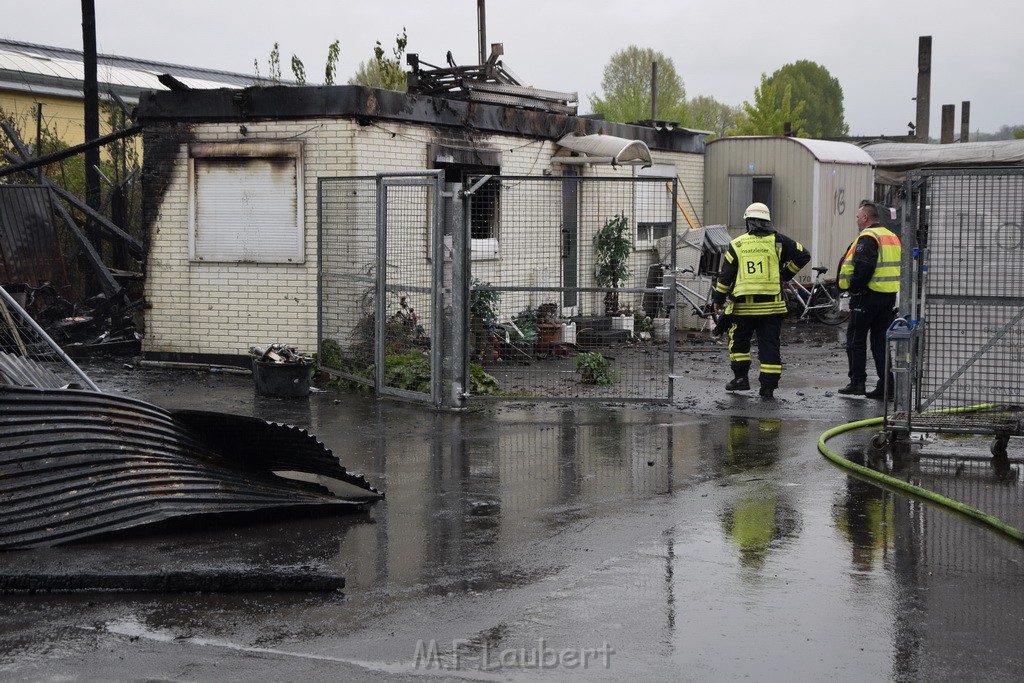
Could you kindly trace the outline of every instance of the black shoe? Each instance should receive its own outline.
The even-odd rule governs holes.
[[[865,382],[851,382],[846,386],[839,389],[837,393],[844,395],[865,395]]]
[[[766,398],[773,398],[774,394],[774,388],[771,387],[761,386],[759,390],[759,396]]]
[[[866,398],[892,400],[893,396],[892,389],[887,393],[882,385],[877,385],[873,390],[864,394]]]
[[[749,381],[748,377],[744,376],[742,377],[737,377],[727,383],[725,387],[726,391],[741,391],[750,389]]]

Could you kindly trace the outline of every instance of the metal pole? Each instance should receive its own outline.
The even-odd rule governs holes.
[[[43,102],[36,102],[36,137],[37,139],[35,152],[34,156],[38,157],[42,156],[42,143],[41,139],[42,131],[42,112]]]
[[[656,60],[652,64],[651,89],[651,117],[652,121],[657,121],[657,100],[658,92],[657,85],[658,65]]]
[[[374,352],[375,366],[374,383],[376,396],[381,396],[385,383],[386,344],[385,333],[387,268],[386,249],[387,243],[386,230],[387,208],[387,185],[379,175],[377,180],[376,233],[376,246],[374,264],[376,271],[375,296],[375,315]]]
[[[485,0],[477,0],[479,55],[479,64],[482,65],[486,64],[489,55],[487,50],[486,35],[485,4]]]
[[[919,142],[927,142],[929,134],[930,84],[931,66],[932,36],[920,36],[919,40],[918,73],[916,108],[916,124],[915,133]]]
[[[97,392],[102,391],[91,380],[39,325],[28,314],[10,295],[4,288],[0,286],[0,295],[9,310],[15,311],[23,320],[29,326],[74,373],[78,375],[90,390]]]

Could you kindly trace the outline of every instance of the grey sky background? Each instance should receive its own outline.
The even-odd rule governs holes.
[[[486,6],[486,43],[504,43],[504,64],[528,86],[579,93],[581,114],[590,112],[588,95],[601,92],[602,72],[612,54],[632,44],[659,51],[672,59],[690,97],[706,94],[732,106],[751,100],[762,75],[801,58],[819,63],[838,79],[844,91],[845,112],[851,135],[904,135],[916,115],[918,37],[932,35],[930,134],[939,137],[942,104],[955,104],[955,132],[960,132],[961,101],[971,102],[971,132],[994,133],[1003,125],[1024,125],[1024,39],[1024,4],[1017,0],[979,0],[969,3],[946,0],[862,0],[855,2],[732,0],[616,0],[488,0]],[[355,2],[320,0],[175,0],[171,3],[142,0],[96,0],[98,50],[102,53],[252,74],[257,59],[264,77],[272,45],[279,42],[283,76],[290,79],[289,60],[294,53],[304,62],[308,83],[321,83],[329,45],[337,38],[341,46],[337,82],[345,84],[379,39],[390,55],[396,35],[406,28],[409,52],[442,67],[449,49],[460,66],[478,63],[477,0],[383,0]],[[81,0],[4,0],[0,36],[13,40],[81,49]]]

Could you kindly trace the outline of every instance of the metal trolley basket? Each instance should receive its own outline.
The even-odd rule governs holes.
[[[915,432],[993,435],[991,454],[996,457],[1007,457],[1010,438],[1024,433],[1024,276],[1024,168],[924,170],[908,175],[904,192],[907,199],[901,235],[903,250],[901,290],[903,316],[896,319],[887,332],[893,404],[886,404],[884,431],[877,436],[875,446],[905,444]]]

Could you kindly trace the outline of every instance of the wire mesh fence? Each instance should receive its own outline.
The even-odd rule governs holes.
[[[341,178],[320,180],[320,367],[350,381],[437,398],[451,389],[444,383],[465,367],[462,399],[671,400],[672,387],[673,292],[648,267],[659,260],[658,243],[675,239],[675,180],[663,178],[613,178],[477,176],[451,187],[448,205],[437,188],[420,178]],[[674,260],[674,249],[663,250]]]
[[[375,177],[321,179],[319,187],[319,325],[318,364],[322,370],[357,383],[373,385],[372,366],[374,362],[376,273],[378,266],[376,231],[377,192]],[[399,311],[399,301],[390,301],[387,309]]]
[[[903,310],[911,310],[912,330],[895,336],[896,370],[902,371],[909,391],[897,392],[896,410],[889,421],[894,428],[909,431],[949,431],[1008,435],[1020,432],[1020,399],[1024,386],[1024,212],[1024,168],[1006,169],[929,171],[908,175],[907,192],[910,202],[903,238],[905,254],[902,284]],[[983,405],[985,410],[966,410]],[[900,358],[908,359],[900,368]]]
[[[619,400],[669,400],[671,396],[673,313],[670,298],[660,279],[648,278],[649,264],[658,261],[657,240],[675,238],[674,180],[650,178],[509,177],[491,177],[468,196],[471,243],[471,355],[498,383],[494,393],[479,398],[526,396],[536,399]]]

